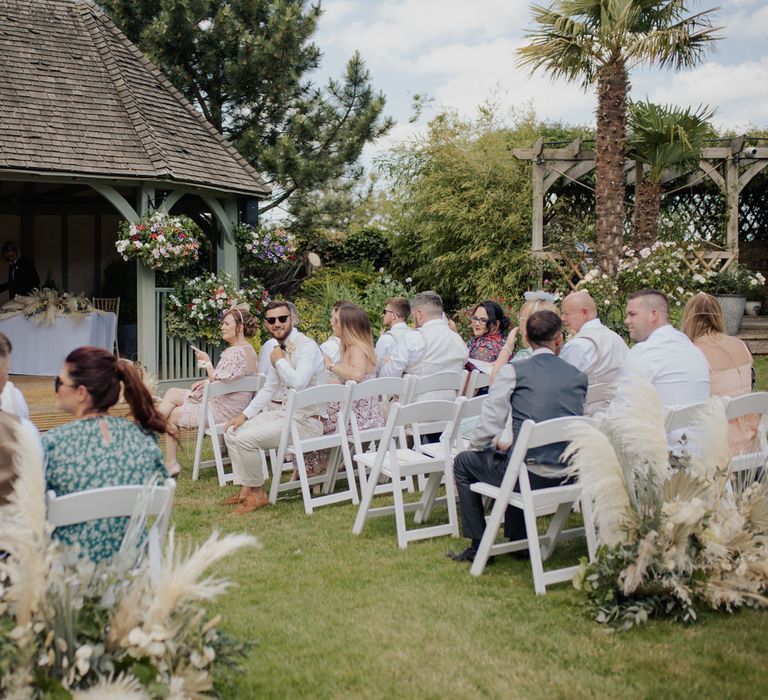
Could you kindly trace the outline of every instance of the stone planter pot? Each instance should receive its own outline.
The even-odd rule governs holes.
[[[745,312],[746,316],[757,317],[760,311],[762,302],[758,301],[746,301]]]
[[[728,294],[715,295],[715,297],[718,301],[723,312],[725,323],[725,330],[727,334],[733,336],[737,335],[745,309],[746,303],[746,297],[742,295]]]

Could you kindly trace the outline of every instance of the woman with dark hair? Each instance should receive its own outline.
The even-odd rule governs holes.
[[[701,292],[692,297],[685,306],[680,328],[703,353],[709,366],[710,382],[710,395],[717,396],[737,397],[751,392],[753,380],[753,358],[745,343],[737,337],[725,334],[725,321],[718,300],[711,295]],[[734,456],[752,451],[759,424],[759,415],[749,415],[730,420],[728,435],[730,451]]]
[[[208,381],[231,381],[246,376],[256,375],[258,371],[258,356],[247,338],[253,337],[258,331],[258,322],[244,305],[230,308],[222,318],[221,327],[222,339],[229,345],[222,353],[215,369],[207,353],[195,350],[199,368],[206,369]],[[199,423],[204,381],[198,381],[188,390],[177,388],[169,389],[157,409],[175,427],[196,428]],[[216,423],[224,423],[241,413],[254,397],[250,392],[235,392],[210,399],[210,403]],[[165,451],[165,463],[170,475],[175,477],[182,469],[177,461],[177,442],[168,439]]]
[[[105,349],[96,347],[81,347],[71,352],[55,381],[57,407],[74,416],[74,421],[48,431],[43,438],[46,466],[46,488],[53,490],[59,495],[108,486],[141,485],[152,475],[167,476],[159,446],[157,433],[167,433],[169,440],[176,438],[175,432],[156,408],[139,371],[132,363],[117,358]],[[106,518],[55,529],[53,535],[67,544],[79,543],[83,554],[96,561],[108,558],[119,550],[129,518]],[[118,401],[122,389],[134,420],[107,415],[107,411]]]
[[[471,328],[474,335],[468,342],[469,356],[468,369],[473,369],[476,365],[471,361],[476,360],[482,363],[491,363],[495,362],[504,344],[504,340],[509,326],[509,320],[498,303],[491,300],[481,302],[473,309],[471,317]],[[483,371],[489,371],[489,367],[478,366]]]

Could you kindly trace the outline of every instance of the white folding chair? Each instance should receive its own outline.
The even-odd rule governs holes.
[[[490,384],[490,374],[475,369],[470,372],[464,394],[469,399],[473,398],[479,389],[488,388]]]
[[[55,527],[59,527],[82,523],[98,519],[131,516],[139,500],[147,496],[147,490],[151,489],[146,507],[146,515],[158,515],[152,529],[156,534],[158,543],[163,543],[168,526],[176,485],[175,479],[166,479],[164,483],[153,486],[141,485],[127,485],[98,488],[57,496],[53,490],[47,491],[47,520]]]
[[[346,431],[351,405],[350,399],[353,385],[328,384],[311,387],[298,392],[293,389],[289,390],[286,400],[286,417],[277,451],[270,490],[270,502],[274,505],[280,493],[300,489],[306,514],[312,514],[314,507],[351,500],[353,504],[359,504],[359,499]],[[318,407],[312,410],[324,411],[329,402],[339,402],[340,407],[336,429],[332,433],[310,438],[302,438],[293,417],[309,407]],[[309,477],[304,457],[307,452],[330,450],[326,472],[321,475]],[[347,490],[332,492],[339,470],[339,452],[345,468],[344,474],[347,482]],[[285,460],[289,454],[295,455],[299,479],[282,482],[281,478],[284,471],[293,471],[293,463]],[[311,488],[316,485],[322,485],[321,495],[313,496]]]
[[[612,382],[605,382],[588,385],[584,408],[585,415],[592,416],[599,412],[606,410],[613,399],[616,391],[616,384]]]
[[[391,407],[385,430],[375,453],[356,454],[355,460],[370,470],[353,528],[353,534],[361,534],[368,518],[395,514],[398,546],[403,550],[410,541],[446,535],[458,537],[458,518],[455,499],[455,490],[450,456],[451,446],[448,435],[444,434],[442,454],[436,457],[425,454],[416,439],[412,449],[398,446],[397,436],[400,430],[432,421],[443,421],[449,424],[457,417],[461,405],[448,401],[427,401],[403,406],[395,402]],[[443,480],[445,482],[448,523],[408,530],[404,513],[414,511],[420,516]],[[430,475],[420,502],[403,503],[403,478],[412,475]],[[393,506],[371,507],[375,490],[382,475],[392,481]],[[423,519],[418,516],[417,523]]]
[[[403,405],[423,400],[421,397],[432,392],[452,392],[454,398],[463,395],[467,382],[468,373],[465,369],[459,372],[449,371],[424,376],[406,375],[409,380],[408,392],[399,402]],[[450,400],[445,398],[439,400]]]
[[[706,402],[685,406],[677,407],[666,410],[665,421],[665,429],[668,434],[673,432],[680,431],[695,425],[697,421],[699,412],[707,406]]]
[[[766,420],[768,416],[768,392],[755,392],[728,400],[725,406],[726,417],[730,420],[751,415],[759,415],[760,419],[757,432],[755,448],[752,452],[732,457],[731,462],[731,470],[733,474],[741,472],[749,473],[765,467],[768,463],[768,441]]]
[[[590,418],[579,416],[552,419],[538,423],[528,420],[524,421],[516,438],[505,475],[500,486],[479,482],[471,485],[471,490],[495,501],[486,523],[485,531],[470,571],[473,576],[481,575],[490,556],[525,549],[529,550],[535,593],[544,595],[547,585],[572,579],[579,567],[575,565],[544,572],[543,563],[550,557],[557,541],[586,534],[589,557],[593,561],[596,551],[596,539],[591,516],[591,506],[586,498],[582,499],[581,486],[576,482],[535,490],[531,489],[529,475],[530,465],[526,464],[526,454],[530,449],[567,441],[567,427],[583,421],[593,422]],[[495,542],[498,531],[502,524],[508,504],[523,510],[526,529],[526,539],[512,542]],[[575,504],[580,501],[585,527],[562,530]],[[540,536],[537,527],[537,517],[554,514],[546,533]],[[519,483],[519,493],[514,490]]]
[[[119,352],[117,328],[118,328],[121,297],[92,297],[92,303],[94,309],[102,311],[115,313],[116,318],[115,331],[114,354],[118,357],[120,357]]]
[[[264,384],[265,376],[262,374],[238,378],[231,381],[204,382],[199,419],[192,476],[192,480],[198,480],[200,469],[215,466],[220,486],[224,486],[234,478],[234,473],[225,471],[224,466],[231,463],[229,457],[224,455],[222,451],[224,423],[216,423],[210,402],[212,398],[238,392],[248,392],[255,395]],[[206,435],[211,437],[214,459],[201,461],[203,443]],[[265,479],[268,478],[268,473],[266,456],[262,454],[262,467]]]
[[[358,383],[348,382],[353,384],[350,400],[353,406],[357,400],[373,397],[378,397],[382,404],[389,403],[390,398],[403,396],[407,392],[409,380],[404,378],[377,378]],[[374,453],[385,430],[385,426],[364,429],[360,429],[355,413],[351,409],[349,417],[354,456],[368,452]],[[364,490],[367,479],[367,470],[363,463],[358,462],[358,476],[361,492]],[[382,493],[391,493],[392,487],[389,483],[377,485],[375,492],[376,496]],[[399,447],[406,447],[406,433],[402,429],[396,438],[399,442]],[[412,493],[414,489],[412,477],[404,478],[406,489]]]

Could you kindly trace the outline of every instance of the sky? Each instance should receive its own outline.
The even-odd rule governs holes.
[[[376,154],[425,130],[428,119],[446,107],[469,117],[475,114],[478,106],[491,99],[503,109],[532,105],[538,118],[577,124],[594,124],[595,93],[562,81],[554,82],[541,72],[531,77],[527,69],[516,67],[516,49],[526,44],[523,33],[530,25],[529,0],[324,0],[316,41],[324,55],[322,64],[314,79],[319,82],[343,75],[345,62],[358,49],[370,71],[373,86],[387,97],[386,113],[398,122],[388,136],[366,149],[364,160],[369,162]],[[768,129],[768,0],[719,0],[722,6],[714,18],[723,38],[697,68],[678,72],[636,68],[630,74],[632,98],[695,107],[704,104],[717,108],[714,124],[746,133],[751,125]],[[409,124],[413,94],[427,94],[434,100],[417,124]],[[690,0],[694,11],[716,6],[717,2]]]

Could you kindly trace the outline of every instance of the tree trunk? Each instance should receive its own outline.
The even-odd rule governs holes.
[[[595,179],[597,252],[598,264],[602,271],[614,279],[617,275],[623,240],[624,220],[625,180],[624,173],[625,149],[626,96],[630,87],[624,60],[617,58],[602,67],[598,74],[598,94]]]
[[[643,173],[642,166],[638,163],[635,192],[635,202],[633,234],[633,246],[637,250],[652,246],[658,238],[658,227],[662,189],[660,184],[651,180]]]

